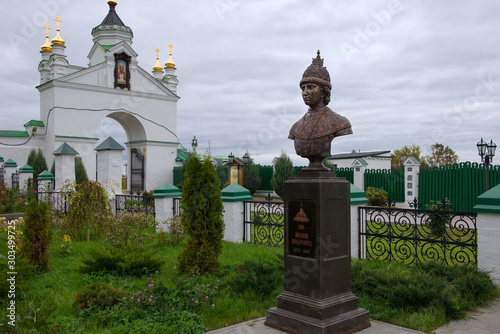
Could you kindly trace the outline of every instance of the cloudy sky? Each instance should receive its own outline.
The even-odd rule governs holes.
[[[420,144],[425,154],[433,143],[448,145],[458,153],[461,161],[478,161],[476,143],[482,138],[500,143],[500,2],[488,0],[468,1],[410,1],[378,0],[374,1],[280,0],[186,0],[180,1],[118,0],[117,14],[134,32],[134,49],[139,55],[139,65],[150,72],[156,60],[155,48],[160,46],[162,64],[168,59],[168,43],[174,43],[173,58],[177,65],[178,85],[178,136],[184,146],[190,147],[192,136],[197,135],[200,153],[206,151],[209,141],[213,155],[243,155],[246,150],[260,163],[269,164],[282,150],[288,153],[296,165],[306,165],[306,160],[295,155],[292,141],[287,139],[289,127],[308,110],[302,101],[298,82],[319,48],[332,78],[332,96],[331,109],[347,117],[353,125],[353,135],[336,138],[332,145],[332,154],[352,151],[395,150],[405,145]],[[42,25],[47,22],[55,28],[54,16],[62,17],[61,36],[66,40],[66,54],[71,65],[87,66],[87,56],[92,46],[91,29],[101,23],[109,10],[105,0],[32,0],[28,2],[10,1],[2,5],[1,18],[0,129],[21,130],[26,121],[39,118],[39,94],[35,88],[39,83],[40,46],[45,42]],[[124,132],[115,122],[103,121],[98,135],[104,139],[110,134],[124,143]]]

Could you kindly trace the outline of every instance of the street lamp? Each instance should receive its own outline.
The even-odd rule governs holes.
[[[490,188],[489,175],[489,168],[490,164],[493,160],[493,159],[497,145],[491,140],[489,144],[484,141],[481,137],[481,141],[477,143],[478,152],[481,158],[481,162],[484,162],[486,169],[486,190],[487,192]]]
[[[234,161],[234,154],[233,156],[232,151],[229,156],[228,154],[229,162],[229,163],[233,163]]]
[[[243,159],[244,165],[246,166],[248,164],[249,160],[250,156],[249,158],[248,152],[246,152],[242,159]]]

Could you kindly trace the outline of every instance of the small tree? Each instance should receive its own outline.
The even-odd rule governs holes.
[[[81,157],[75,157],[75,175],[76,183],[79,184],[84,183],[82,182],[88,181],[88,177],[85,166],[84,165]]]
[[[436,167],[449,165],[454,164],[459,162],[459,158],[457,154],[448,146],[444,147],[444,145],[442,144],[437,143],[431,146],[431,154],[427,156],[424,156],[421,162],[423,167],[427,168],[430,167]]]
[[[247,165],[244,167],[243,172],[243,187],[244,187],[249,190],[251,195],[253,196],[253,195],[259,188],[261,184],[261,180],[259,174],[259,170],[258,166],[254,164],[253,159],[249,158],[248,161]]]
[[[94,181],[86,181],[77,186],[76,193],[71,196],[71,203],[64,223],[65,231],[74,240],[82,240],[83,231],[85,226],[87,227],[87,241],[89,241],[91,228],[100,236],[104,236],[110,219],[112,215],[111,209],[105,189],[98,183]]]
[[[182,209],[181,222],[184,230],[188,235],[188,239],[179,257],[179,269],[184,273],[189,273],[194,271],[198,271],[202,274],[209,273],[214,274],[219,272],[221,267],[219,260],[222,250],[222,240],[224,231],[223,210],[223,206],[221,196],[220,181],[211,162],[207,158],[203,164],[195,157],[191,157],[187,163],[181,203],[181,211]]]
[[[27,164],[33,168],[34,170],[34,178],[36,179],[39,174],[46,170],[48,170],[47,163],[41,149],[36,150],[32,149],[29,154],[27,160]]]
[[[49,269],[49,249],[51,237],[50,224],[50,218],[47,209],[47,205],[43,202],[38,203],[34,198],[29,204],[23,226],[23,236],[21,240],[21,252],[31,264],[35,266],[39,270],[45,271]]]
[[[400,169],[404,167],[403,165],[405,161],[408,157],[414,157],[418,159],[420,161],[422,161],[421,154],[421,150],[420,146],[414,144],[411,146],[405,146],[398,150],[398,149],[394,151],[395,152],[391,154],[391,168],[394,169]]]
[[[224,167],[220,162],[218,165],[217,163],[216,172],[218,179],[219,177],[220,183],[220,187],[222,190],[227,182],[228,182],[225,170],[224,171]]]
[[[282,152],[280,157],[276,161],[274,168],[273,176],[271,180],[271,184],[276,194],[282,198],[283,198],[283,186],[284,182],[293,176],[293,165],[291,160],[285,152]]]

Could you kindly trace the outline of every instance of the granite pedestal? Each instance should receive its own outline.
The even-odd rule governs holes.
[[[370,326],[369,313],[365,310],[358,307],[358,298],[351,293],[350,221],[350,183],[344,179],[337,178],[331,172],[303,172],[297,178],[286,181],[284,186],[285,214],[285,242],[284,251],[285,255],[284,292],[277,298],[277,306],[268,310],[266,316],[266,325],[288,333],[313,334],[354,333]]]

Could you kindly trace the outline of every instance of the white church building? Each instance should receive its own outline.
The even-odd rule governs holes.
[[[133,39],[132,29],[124,24],[115,10],[117,1],[108,0],[109,11],[103,22],[92,29],[93,46],[88,54],[89,64],[84,67],[71,65],[65,54],[65,42],[61,36],[59,16],[55,18],[57,25],[57,35],[49,42],[49,24],[46,25],[46,43],[40,48],[41,60],[39,64],[40,84],[36,87],[40,93],[40,119],[28,120],[23,131],[0,130],[0,155],[4,160],[11,159],[21,166],[25,165],[30,150],[41,148],[50,168],[55,157],[54,153],[65,143],[81,157],[90,179],[105,183],[104,177],[121,180],[121,152],[116,159],[98,159],[97,155],[103,150],[96,151],[98,141],[97,130],[100,122],[107,117],[117,121],[124,129],[126,136],[128,191],[150,191],[167,181],[173,183],[173,171],[179,143],[177,136],[177,103],[179,96],[175,93],[178,83],[175,64],[172,60],[172,44],[170,44],[170,56],[164,67],[160,66],[157,47],[157,61],[152,73],[138,66],[138,55],[132,47]],[[61,172],[58,168],[74,168],[69,160],[68,165],[56,166],[56,175]],[[116,171],[119,175],[110,176],[108,171]],[[120,168],[110,168],[109,163],[116,167],[118,163]]]

